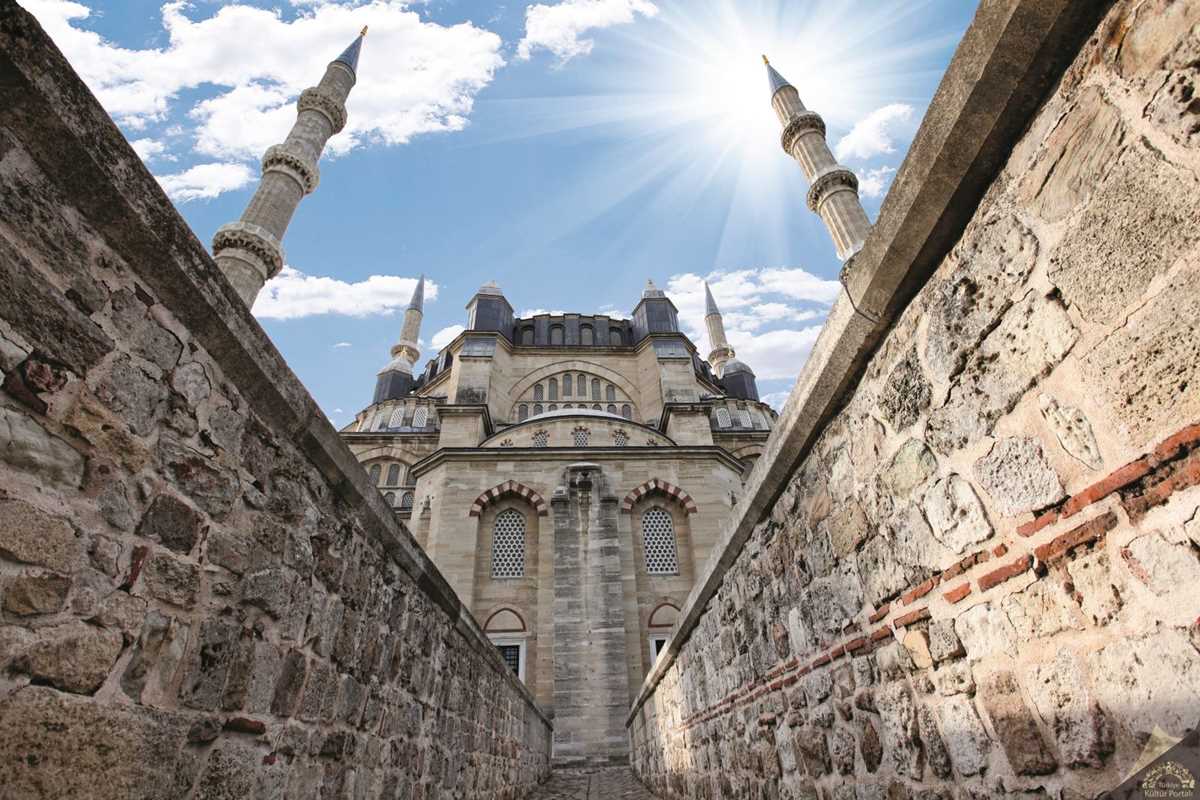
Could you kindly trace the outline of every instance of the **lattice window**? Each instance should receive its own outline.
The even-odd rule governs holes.
[[[675,575],[679,573],[675,536],[672,519],[669,512],[659,507],[651,507],[642,514],[642,523],[647,574],[656,575]]]
[[[528,404],[520,404],[518,411],[518,420],[523,421],[528,418],[529,413]]]
[[[542,384],[537,384],[534,388],[534,401],[540,401],[544,399],[544,390]]]
[[[609,403],[606,408],[607,413],[614,415],[618,414],[617,413],[617,408],[615,404]]]
[[[397,406],[392,412],[388,423],[388,427],[391,428],[399,427],[403,424],[404,406]]]
[[[716,409],[716,420],[719,427],[725,428],[730,427],[731,423],[730,415],[728,409],[723,407]]]
[[[401,485],[400,474],[401,468],[399,464],[392,463],[394,464],[389,465],[387,475],[387,486],[397,486]]]
[[[606,401],[611,402],[616,402],[616,391],[614,386],[608,385],[606,388]]]
[[[548,399],[552,401],[558,400],[558,381],[554,378],[550,378],[548,382]]]
[[[413,506],[414,496],[412,492],[405,492],[401,497],[401,502],[400,506],[402,510],[411,510]]]
[[[381,473],[382,466],[377,463],[372,465],[369,470],[369,477],[372,485],[379,485]]]
[[[550,329],[550,341],[551,345],[562,345],[563,343],[564,329],[560,326],[552,326]]]
[[[519,676],[520,672],[520,645],[512,644],[502,644],[496,645],[506,665],[512,670],[513,674]]]
[[[384,499],[389,506],[395,506],[395,492],[386,492],[384,495]]]
[[[625,447],[628,443],[628,434],[622,430],[618,430],[613,433],[615,446],[620,447]]]
[[[591,399],[598,402],[601,398],[601,385],[599,379],[593,379],[591,383]]]
[[[563,376],[562,383],[563,398],[572,396],[572,384],[573,382],[572,375],[568,373]]]
[[[535,404],[533,412],[535,416],[540,415],[544,412],[544,407],[540,404]]]
[[[423,406],[416,408],[412,421],[412,427],[417,428],[424,428],[428,422],[428,408]]]
[[[580,427],[573,430],[573,443],[575,447],[587,447],[590,433],[588,429]]]
[[[544,430],[539,430],[532,435],[532,447],[548,447],[548,432]]]
[[[525,558],[525,519],[517,510],[509,509],[499,513],[496,517],[493,530],[493,545],[492,578],[516,578],[524,576]]]
[[[623,404],[621,408],[621,416],[628,420],[632,420],[632,410],[631,405],[627,404]]]
[[[753,428],[750,412],[746,409],[741,409],[739,413],[740,426],[747,428]]]
[[[610,346],[620,346],[623,344],[621,330],[613,327],[610,331]]]

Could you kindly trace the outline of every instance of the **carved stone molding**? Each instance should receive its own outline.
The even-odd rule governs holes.
[[[858,187],[858,179],[852,171],[841,167],[837,167],[821,175],[814,180],[807,195],[807,203],[810,210],[817,211],[828,195],[842,189],[848,189],[857,195]]]
[[[793,147],[802,135],[811,131],[817,131],[823,138],[826,134],[826,127],[824,121],[815,111],[804,111],[790,120],[783,130],[781,136],[781,147],[791,156]]]
[[[264,174],[270,171],[278,171],[287,174],[298,182],[306,194],[311,194],[318,186],[320,177],[317,165],[309,162],[299,155],[287,149],[286,145],[272,145],[265,153],[262,160],[262,170]]]
[[[298,101],[298,113],[310,110],[319,112],[329,120],[335,134],[343,129],[347,120],[347,114],[344,104],[317,87],[310,87],[302,92]]]
[[[223,251],[238,250],[247,252],[261,260],[267,269],[264,279],[268,279],[279,272],[283,267],[284,258],[282,246],[270,232],[257,225],[240,221],[227,224],[218,229],[214,236],[212,245],[214,258],[220,256]]]

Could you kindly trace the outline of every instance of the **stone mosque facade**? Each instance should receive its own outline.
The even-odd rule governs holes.
[[[707,325],[713,350],[707,360],[679,327],[676,308],[663,291],[648,283],[629,319],[569,313],[520,319],[496,284],[483,285],[466,306],[467,328],[418,370],[414,370],[423,303],[423,279],[410,302],[392,358],[377,377],[373,401],[340,433],[385,497],[544,709],[555,709],[556,759],[619,757],[627,751],[624,721],[630,702],[663,645],[719,534],[719,522],[739,500],[744,478],[761,452],[777,414],[758,399],[754,374],[727,343],[718,306],[709,291]]]

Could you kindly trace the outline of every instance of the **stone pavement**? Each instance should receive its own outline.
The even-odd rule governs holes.
[[[628,767],[612,767],[593,770],[555,770],[549,780],[529,796],[528,800],[655,800],[655,796],[648,792],[636,779]]]

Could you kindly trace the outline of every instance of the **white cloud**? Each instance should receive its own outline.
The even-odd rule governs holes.
[[[336,349],[344,348],[348,348],[352,347],[352,343],[342,341],[344,342],[338,342],[331,346]]]
[[[806,327],[756,332],[740,330],[727,330],[727,338],[736,351],[737,358],[750,366],[758,379],[764,380],[796,377],[806,362],[812,347],[820,332],[822,325],[818,324]]]
[[[526,8],[525,33],[517,48],[517,58],[527,60],[536,48],[550,50],[562,64],[577,56],[590,53],[594,45],[594,40],[581,37],[588,31],[634,22],[638,14],[650,17],[655,16],[659,10],[656,5],[648,0],[565,0],[555,5],[535,4]]]
[[[329,277],[308,275],[285,265],[282,271],[267,283],[259,294],[253,308],[254,315],[262,319],[291,319],[324,314],[336,314],[354,317],[388,314],[406,307],[416,286],[417,279],[390,275],[372,275],[362,281],[351,283]],[[437,285],[427,280],[425,288],[426,301],[436,299]]]
[[[791,393],[791,389],[782,391],[772,392],[761,396],[760,401],[770,406],[778,412],[781,412],[783,407]]]
[[[461,325],[451,325],[438,331],[432,336],[430,344],[434,350],[439,351],[453,340],[466,329]]]
[[[161,13],[167,44],[160,48],[132,49],[119,46],[84,27],[93,13],[86,3],[67,0],[23,0],[108,110],[128,130],[142,130],[151,125],[187,125],[199,153],[222,158],[258,159],[267,146],[283,140],[295,118],[295,98],[320,79],[326,67],[352,40],[364,23],[371,28],[360,58],[359,80],[348,101],[349,120],[346,129],[328,143],[331,153],[343,153],[369,142],[400,144],[419,134],[463,129],[476,96],[504,63],[500,36],[470,24],[442,25],[422,19],[407,0],[372,0],[362,3],[315,2],[288,21],[274,11],[239,3],[223,6],[207,17],[192,19],[196,6],[182,0],[162,3]],[[181,100],[192,90],[200,90],[200,98]]]
[[[526,309],[515,315],[519,319],[527,319],[535,316],[546,315],[560,316],[566,313],[562,310],[549,310],[542,308],[534,308],[530,309]]]
[[[870,112],[867,116],[855,123],[851,131],[838,141],[835,148],[836,157],[840,160],[852,158],[867,159],[877,155],[895,152],[895,147],[892,137],[892,129],[895,124],[905,122],[912,118],[914,111],[913,107],[903,103],[893,103]]]
[[[256,175],[245,164],[236,163],[208,163],[194,166],[182,172],[156,177],[169,197],[176,202],[186,202],[198,199],[211,199],[226,191],[238,189],[250,183]]]
[[[859,181],[859,188],[862,195],[873,198],[882,197],[890,184],[890,176],[897,171],[894,167],[884,166],[878,168],[865,170],[855,170]]]
[[[162,157],[166,151],[166,145],[162,142],[158,140],[150,138],[142,138],[130,141],[130,144],[139,157],[145,162]],[[165,160],[173,160],[170,157]]]

